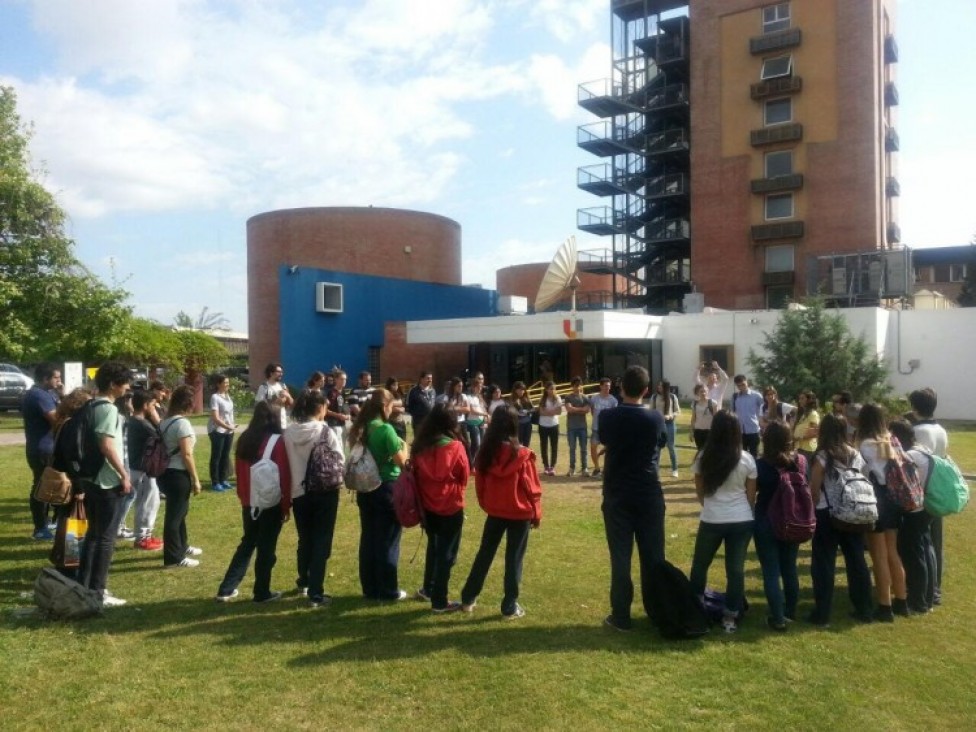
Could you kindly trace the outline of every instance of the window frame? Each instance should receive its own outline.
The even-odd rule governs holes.
[[[773,79],[793,76],[793,54],[784,54],[779,56],[764,58],[762,64],[760,76],[760,81],[767,81]],[[773,73],[767,73],[767,68],[769,64],[783,60],[786,59],[786,67],[784,71]]]
[[[784,124],[790,124],[793,120],[793,106],[791,97],[782,97],[775,99],[767,100],[763,106],[763,122],[765,127],[769,127]],[[789,111],[787,118],[782,120],[770,121],[769,116],[770,107],[774,105],[784,105]]]
[[[789,29],[792,25],[791,9],[790,2],[781,2],[772,5],[768,5],[761,8],[762,33],[765,35]],[[773,11],[772,17],[767,17],[767,11]],[[785,10],[785,14],[780,13]]]
[[[768,285],[765,289],[766,308],[771,310],[776,309],[785,309],[789,301],[795,301],[795,285]],[[782,303],[773,304],[772,296],[776,293],[783,299]]]
[[[765,247],[764,256],[764,271],[768,273],[791,272],[795,272],[795,261],[796,253],[795,246],[791,244],[785,245],[775,245]],[[779,266],[775,268],[771,268],[770,263],[770,253],[777,254],[789,251],[789,267]]]
[[[967,263],[956,263],[954,264],[950,264],[949,278],[949,282],[956,283],[965,281],[967,274],[968,267]]]
[[[781,221],[794,218],[795,214],[795,202],[793,192],[766,194],[764,201],[764,219],[767,221]],[[789,211],[788,215],[782,216],[770,216],[770,203],[774,200],[778,200],[789,201]]]
[[[763,176],[767,179],[777,178],[794,174],[794,158],[792,149],[780,150],[766,152],[764,156],[763,167]],[[770,160],[775,156],[786,156],[789,161],[788,170],[785,172],[772,173],[770,167]]]

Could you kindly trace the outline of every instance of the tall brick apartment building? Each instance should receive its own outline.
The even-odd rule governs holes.
[[[603,159],[579,170],[579,187],[604,198],[604,205],[579,211],[579,229],[612,238],[612,255],[602,261],[583,261],[583,268],[613,274],[616,306],[641,306],[654,313],[681,309],[687,292],[698,291],[708,306],[736,309],[773,308],[817,290],[851,298],[850,305],[868,302],[852,296],[867,293],[878,299],[901,288],[907,283],[907,259],[881,254],[900,243],[896,201],[899,193],[895,160],[898,144],[894,113],[899,100],[893,72],[898,58],[892,0],[611,0],[613,66],[611,79],[580,85],[580,104],[601,119],[579,128],[578,145]]]

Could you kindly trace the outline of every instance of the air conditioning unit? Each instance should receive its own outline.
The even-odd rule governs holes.
[[[343,313],[343,285],[338,283],[318,282],[316,285],[316,312],[325,313]]]

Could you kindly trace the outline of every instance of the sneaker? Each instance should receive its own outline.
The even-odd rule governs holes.
[[[119,529],[117,537],[120,539],[133,539],[135,536],[135,532],[128,528],[123,526]]]
[[[728,634],[734,634],[737,630],[737,624],[735,618],[727,617],[722,619],[722,627],[724,632]]]
[[[414,599],[426,602],[430,602],[431,598],[429,593],[423,588],[421,588],[416,591],[414,595]]]
[[[886,606],[878,605],[875,610],[873,616],[874,620],[879,622],[894,623],[894,614],[891,606]]]
[[[893,614],[903,617],[910,617],[913,613],[906,599],[893,598],[892,603],[892,608]]]
[[[507,620],[512,620],[524,617],[525,612],[520,604],[516,603],[515,608],[513,612],[509,614],[503,614],[503,618]]]
[[[204,551],[200,548],[192,546],[188,546],[186,551],[185,556],[192,557],[201,556]]]
[[[444,614],[456,612],[461,610],[462,606],[460,602],[454,601],[450,601],[444,607],[438,608],[432,608],[432,612],[435,614]]]
[[[282,593],[280,591],[276,591],[270,593],[267,597],[261,598],[254,597],[253,602],[258,603],[266,603],[273,602],[278,600],[282,597]]]
[[[829,621],[824,619],[815,612],[811,612],[805,619],[807,623],[823,629],[828,629],[830,626]]]
[[[325,607],[329,606],[332,602],[332,597],[328,595],[324,594],[319,596],[314,596],[310,598],[310,607],[314,609]]]
[[[590,473],[588,469],[584,467],[580,472],[580,476],[584,478],[590,477]]]
[[[779,632],[786,632],[787,628],[787,623],[785,619],[781,621],[775,621],[772,617],[767,617],[766,621],[769,628],[774,631]]]
[[[566,474],[566,477],[573,477],[575,473],[575,469],[571,468],[570,468]]]
[[[220,493],[225,491],[226,489],[223,484],[219,483],[211,483],[211,491]]]
[[[187,568],[193,568],[199,566],[200,562],[199,561],[185,556],[179,563],[164,565],[164,569]]]
[[[55,537],[52,531],[45,527],[37,530],[32,534],[32,539],[40,541],[52,541]]]
[[[477,605],[476,599],[469,603],[461,603],[460,610],[465,613],[472,613]]]
[[[620,632],[630,632],[632,629],[632,625],[629,620],[625,622],[618,620],[611,614],[606,616],[603,622],[604,625]]]
[[[47,525],[47,529],[52,532],[56,532],[57,526],[57,525],[56,521],[50,521]]]
[[[298,595],[303,596],[308,596],[308,589],[306,586],[296,585],[296,591]]]
[[[392,597],[384,598],[392,601],[397,602],[405,600],[410,596],[405,590],[398,590],[396,595]]]
[[[150,551],[157,551],[163,549],[164,543],[161,539],[152,537],[145,537],[136,540],[134,543],[134,547],[138,549]]]
[[[215,597],[215,602],[228,602],[235,598],[239,595],[239,589],[235,589],[229,594],[224,595],[218,594]]]
[[[102,607],[105,608],[121,607],[127,604],[127,600],[113,596],[106,591],[102,599]]]
[[[597,478],[595,477],[600,477],[602,473],[601,469],[597,467],[598,468],[594,468],[592,472],[590,473],[590,477]]]
[[[672,469],[671,476],[673,478],[678,478],[679,476],[679,474],[677,470],[675,468],[673,471]]]

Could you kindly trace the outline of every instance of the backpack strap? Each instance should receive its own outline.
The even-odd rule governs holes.
[[[268,439],[265,449],[262,456],[262,460],[269,460],[280,435],[276,434],[271,434]]]

